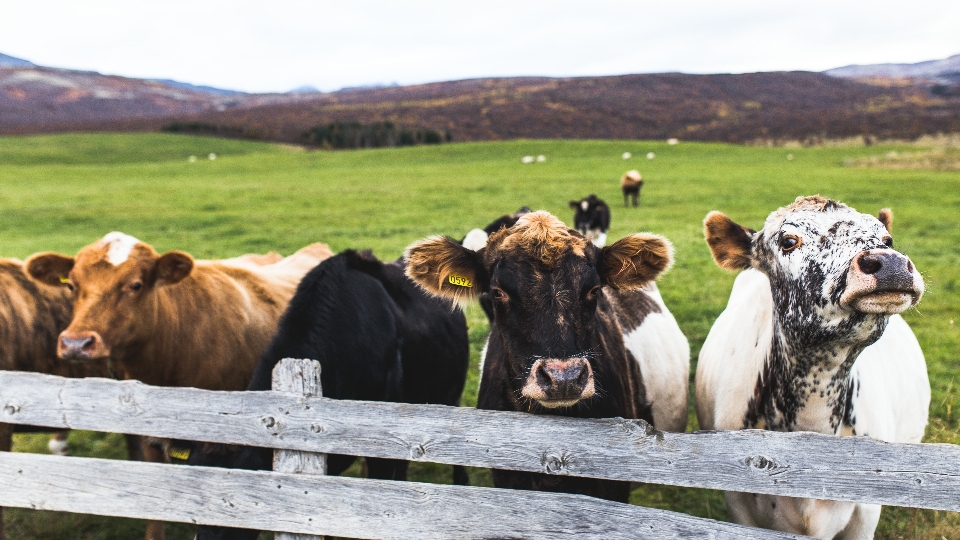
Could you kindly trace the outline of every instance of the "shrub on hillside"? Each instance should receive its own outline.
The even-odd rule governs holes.
[[[435,130],[427,129],[415,129],[399,128],[391,122],[377,122],[370,124],[363,124],[356,122],[334,122],[326,125],[316,126],[302,133],[302,139],[310,144],[333,149],[370,148],[408,146],[423,144],[437,144],[450,141],[451,137],[449,133],[441,133]]]

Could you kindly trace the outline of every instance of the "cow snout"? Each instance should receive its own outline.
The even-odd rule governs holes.
[[[534,400],[547,408],[567,407],[595,395],[595,387],[592,369],[588,361],[582,358],[568,358],[566,359],[538,359],[533,365],[522,391],[523,396]]]
[[[924,284],[921,276],[907,256],[892,250],[872,250],[861,253],[854,259],[847,276],[847,287],[841,298],[841,304],[863,312],[890,314],[899,313],[919,302],[924,290]]]
[[[109,351],[105,346],[102,338],[97,332],[83,332],[75,333],[64,331],[60,336],[58,342],[58,356],[63,359],[70,360],[87,360],[103,358],[109,356]]]

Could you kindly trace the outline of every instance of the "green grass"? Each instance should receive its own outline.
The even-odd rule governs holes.
[[[820,193],[871,213],[889,205],[895,211],[894,234],[898,248],[911,256],[927,279],[927,293],[919,307],[905,314],[925,350],[933,391],[927,442],[960,443],[958,414],[953,413],[960,387],[960,309],[957,302],[960,285],[960,172],[862,168],[842,165],[874,155],[917,150],[907,146],[778,149],[709,144],[626,141],[524,141],[341,152],[307,152],[286,147],[210,138],[148,134],[140,135],[67,135],[0,139],[0,256],[23,258],[33,252],[51,250],[70,254],[112,230],[121,230],[154,245],[159,250],[184,249],[203,259],[274,250],[285,254],[314,241],[328,242],[333,250],[368,247],[383,259],[396,258],[409,243],[431,234],[461,235],[523,205],[551,211],[567,221],[572,217],[566,202],[594,192],[612,204],[611,240],[630,232],[650,231],[666,235],[676,246],[676,266],[660,281],[663,295],[690,341],[694,359],[714,319],[724,307],[734,276],[715,267],[701,235],[701,221],[709,210],[720,209],[742,224],[758,229],[769,212],[801,195]],[[139,538],[143,527],[136,521],[9,509],[6,513],[7,526],[21,539]],[[956,514],[886,508],[877,538],[960,538],[960,518]],[[642,485],[633,493],[632,502],[719,519],[727,517],[720,492]],[[70,437],[77,456],[122,457],[121,437],[77,432]],[[640,168],[646,181],[639,210],[620,207],[619,176],[629,168]],[[474,364],[488,328],[480,309],[467,310]],[[413,463],[411,478],[424,481],[449,481],[449,467]],[[17,451],[45,451],[44,435],[17,435]],[[472,369],[462,404],[472,407],[476,402],[477,372]],[[192,538],[189,525],[169,525],[170,538]],[[546,154],[546,163],[520,164],[520,156]],[[487,471],[472,470],[474,483],[490,485]],[[621,160],[624,150],[640,157],[653,150],[656,159]]]

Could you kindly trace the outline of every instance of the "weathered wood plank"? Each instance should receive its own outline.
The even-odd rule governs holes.
[[[733,539],[737,538],[782,539],[796,536],[687,516],[683,514],[610,502],[585,496],[336,477],[239,470],[0,452],[0,505],[91,514],[270,530],[281,530],[301,534],[346,536],[355,538],[424,539],[539,538],[568,539],[687,538]]]
[[[960,511],[960,447],[941,444],[889,444],[862,437],[836,437],[807,433],[780,433],[761,431],[708,432],[680,434],[658,432],[641,422],[620,419],[584,420],[438,406],[342,401],[270,392],[218,392],[181,388],[162,388],[103,379],[67,379],[45,375],[5,372],[0,373],[0,422],[7,422],[190,439],[306,451],[403,459],[695,487]]]
[[[272,372],[272,389],[276,391],[300,394],[306,397],[322,397],[321,370],[320,362],[314,360],[285,358],[278,363]],[[314,475],[326,475],[326,454],[277,449],[274,453],[273,470],[277,472]],[[293,533],[277,532],[274,540],[324,540],[322,536]]]

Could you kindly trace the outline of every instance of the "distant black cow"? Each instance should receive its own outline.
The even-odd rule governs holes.
[[[645,233],[629,235],[608,247],[598,248],[547,212],[534,212],[521,217],[515,225],[492,234],[482,252],[468,250],[452,239],[435,236],[412,245],[407,249],[408,274],[431,293],[460,303],[487,298],[492,306],[491,332],[485,350],[477,408],[590,418],[643,418],[660,429],[682,431],[686,427],[690,347],[652,282],[672,263],[672,248],[665,238]],[[580,493],[626,502],[630,483],[512,471],[493,470],[493,480],[498,487]]]
[[[603,247],[606,241],[606,237],[610,224],[610,207],[593,193],[579,201],[570,201],[569,206],[575,210],[574,223],[577,230],[598,247]]]
[[[272,370],[281,358],[307,358],[320,360],[322,391],[325,398],[458,405],[465,381],[469,352],[465,318],[461,310],[451,310],[449,303],[428,295],[405,276],[402,261],[384,264],[369,254],[348,250],[323,262],[305,276],[280,322],[278,333],[260,361],[249,386],[250,391],[271,389]],[[250,469],[270,469],[272,460],[272,450],[197,444],[189,464]],[[406,480],[407,461],[366,458],[367,472],[370,478]],[[257,532],[219,527],[199,527],[197,540],[228,539],[256,539]],[[327,458],[328,475],[339,475],[355,461],[356,457],[330,454]],[[467,477],[464,467],[454,467],[454,483],[467,484]]]
[[[628,206],[628,195],[632,197],[632,205],[637,208],[640,191],[643,185],[643,180],[641,174],[636,170],[630,170],[623,175],[621,179],[621,187],[624,199],[624,207]]]

